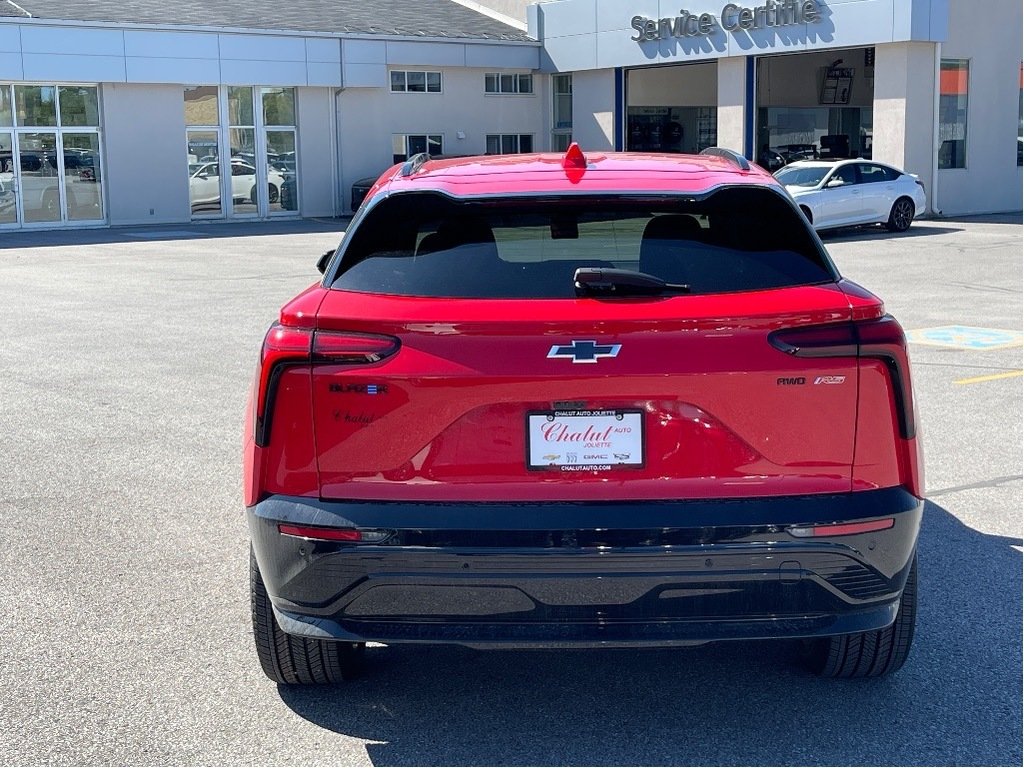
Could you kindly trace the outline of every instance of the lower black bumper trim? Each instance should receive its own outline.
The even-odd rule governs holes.
[[[476,646],[670,645],[722,640],[836,635],[884,628],[893,620],[917,541],[924,502],[897,488],[839,495],[740,500],[619,504],[370,504],[273,497],[248,510],[255,556],[282,628],[291,634],[351,641],[453,643]],[[317,541],[279,534],[280,523],[390,529],[395,536],[380,544]],[[795,538],[785,532],[789,526],[852,522],[881,517],[894,518],[891,529],[834,538]]]

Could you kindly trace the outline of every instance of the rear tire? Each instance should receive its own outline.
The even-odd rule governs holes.
[[[901,197],[895,201],[891,210],[886,226],[889,231],[896,232],[903,232],[909,229],[913,221],[915,213],[915,207],[913,201],[906,197]]]
[[[250,548],[250,575],[252,622],[257,654],[262,668],[267,677],[276,682],[289,685],[306,684],[336,684],[355,677],[360,670],[365,649],[365,643],[350,643],[303,638],[290,635],[282,631],[278,625],[254,555]]]
[[[806,218],[809,223],[813,225],[813,216],[811,210],[805,206],[801,206],[800,209]]]
[[[813,641],[808,644],[805,660],[812,671],[823,677],[844,678],[856,678],[877,677],[893,673],[900,669],[908,657],[913,640],[917,609],[917,557],[915,553],[900,602],[896,619],[892,625],[882,630],[831,637]]]

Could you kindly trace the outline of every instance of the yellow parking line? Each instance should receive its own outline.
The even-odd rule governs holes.
[[[1013,371],[969,378],[958,380],[954,383],[959,384],[971,384],[1018,377],[1024,375],[1024,370]]]

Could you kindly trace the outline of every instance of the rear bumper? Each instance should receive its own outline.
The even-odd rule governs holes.
[[[333,502],[274,496],[247,510],[255,555],[282,629],[291,634],[351,641],[442,642],[479,646],[668,645],[721,640],[824,636],[879,629],[893,622],[920,528],[923,502],[901,488],[847,494],[743,500],[576,504],[434,504]],[[280,534],[280,523],[393,530],[386,542],[376,545],[317,541]],[[895,523],[888,530],[831,538],[794,538],[787,527],[868,520],[891,516]]]

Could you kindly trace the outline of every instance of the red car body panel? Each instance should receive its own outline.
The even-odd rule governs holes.
[[[265,447],[253,440],[254,411],[259,408],[258,379],[246,426],[245,499],[247,506],[270,494],[358,500],[502,502],[718,498],[836,493],[901,486],[921,495],[919,440],[901,438],[891,374],[880,360],[851,357],[795,358],[769,345],[768,335],[777,330],[873,320],[884,316],[883,302],[861,287],[842,279],[836,283],[752,292],[609,301],[592,298],[537,300],[419,298],[348,292],[313,285],[281,310],[281,326],[393,336],[401,342],[397,354],[372,365],[295,364],[281,372],[272,405],[274,427]],[[563,168],[561,154],[433,161],[422,172],[403,177],[397,167],[385,173],[366,198],[427,189],[458,197],[618,192],[686,194],[734,184],[778,185],[755,165],[746,171],[715,157],[590,156],[587,169]],[[526,469],[525,414],[551,409],[556,402],[582,402],[589,408],[636,409],[644,413],[648,456],[644,468],[567,475]],[[591,366],[545,357],[551,345],[582,338],[623,345],[620,357]],[[359,390],[369,385],[381,393],[371,398]]]
[[[778,328],[849,320],[847,297],[833,285],[768,292],[611,303],[592,300],[502,302],[418,299],[413,321],[390,318],[410,311],[409,300],[333,291],[319,308],[318,328],[381,332],[401,339],[401,352],[377,366],[350,368],[326,365],[313,368],[313,406],[323,498],[504,501],[714,497],[850,491],[856,399],[856,363],[848,360],[794,360],[766,344],[767,333]],[[638,409],[646,412],[648,458],[644,469],[550,475],[525,469],[525,426],[526,412],[549,409],[558,401],[586,401],[589,409]],[[545,357],[553,344],[590,335],[623,346],[619,356],[590,367]],[[778,382],[780,377],[846,376],[850,386],[817,386],[798,398]],[[388,391],[375,397],[332,395],[329,386],[345,382],[378,384]],[[807,411],[837,413],[835,420],[813,422]]]
[[[575,647],[683,645],[719,640],[803,638],[823,675],[873,676],[897,670],[907,657],[916,609],[916,544],[923,514],[920,449],[904,332],[875,295],[840,276],[807,221],[775,179],[728,150],[709,149],[713,156],[583,155],[575,143],[566,154],[434,160],[420,156],[385,173],[370,191],[334,257],[321,263],[325,278],[288,303],[264,339],[245,422],[245,496],[252,551],[251,586],[255,645],[264,671],[275,682],[337,682],[364,643],[456,643],[479,647]]]

